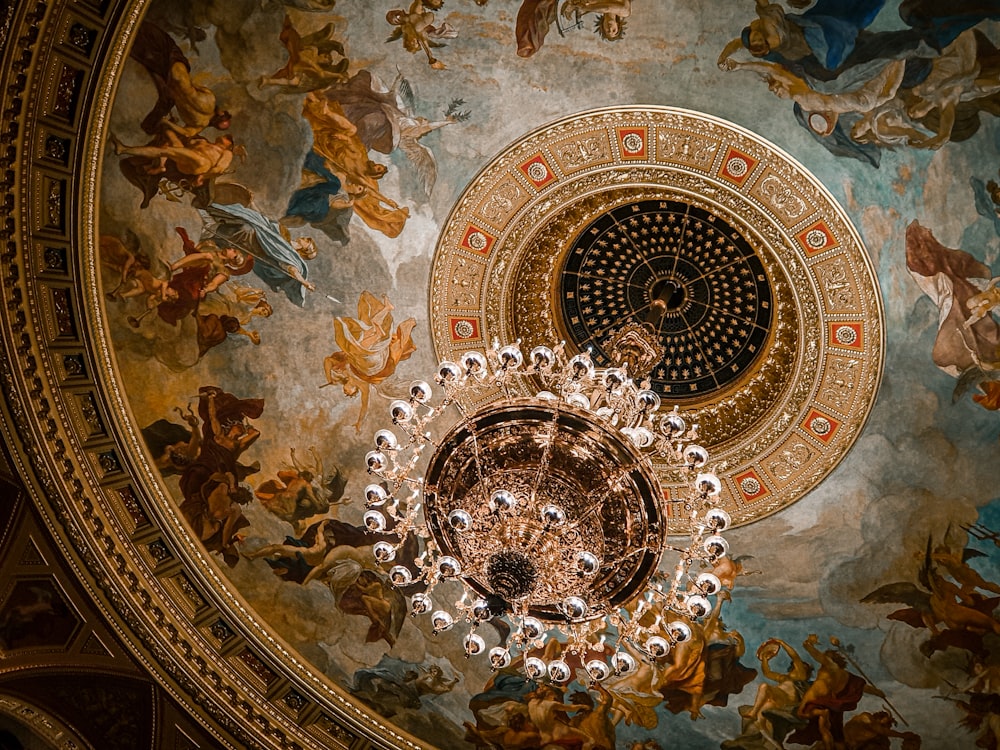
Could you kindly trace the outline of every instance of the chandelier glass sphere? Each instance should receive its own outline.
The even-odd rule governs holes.
[[[366,487],[365,528],[399,538],[373,544],[373,554],[388,570],[389,579],[409,597],[412,616],[428,615],[434,633],[462,626],[466,655],[487,654],[494,670],[517,663],[529,678],[565,683],[581,668],[595,681],[636,670],[639,660],[665,659],[675,644],[692,638],[692,623],[709,614],[722,584],[711,568],[729,552],[723,534],[731,519],[720,506],[721,481],[705,469],[709,453],[695,442],[697,433],[676,410],[660,413],[660,396],[630,375],[628,364],[598,370],[587,352],[568,357],[560,346],[537,346],[525,354],[518,343],[465,353],[457,362],[441,361],[434,378],[437,388],[424,381],[411,382],[408,398],[390,403],[391,428],[377,430],[366,462],[369,473],[380,480]],[[652,459],[685,475],[683,544],[672,543],[666,502]],[[659,570],[666,554],[674,555],[673,574],[665,577]],[[434,427],[454,421],[436,435]]]

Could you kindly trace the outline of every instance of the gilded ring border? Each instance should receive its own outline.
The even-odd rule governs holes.
[[[877,278],[862,241],[846,213],[816,178],[790,156],[750,131],[710,116],[669,107],[614,107],[577,114],[533,131],[500,153],[472,181],[447,219],[433,258],[429,295],[431,330],[437,356],[452,359],[468,349],[483,349],[495,337],[503,340],[511,334],[510,282],[525,246],[559,207],[578,198],[582,187],[595,192],[662,185],[668,175],[667,189],[689,193],[750,218],[755,238],[777,258],[791,284],[799,330],[788,382],[778,385],[784,396],[768,411],[770,421],[737,440],[709,447],[728,492],[727,506],[737,524],[745,524],[780,510],[805,495],[833,470],[855,442],[873,406],[884,364],[884,316]],[[730,397],[696,408],[694,417],[705,423],[738,405]],[[489,239],[484,250],[466,241],[474,230]],[[456,335],[456,321],[465,321],[460,332],[474,334],[463,338]],[[568,164],[567,154],[578,154],[584,163]],[[636,134],[645,144],[635,154]]]

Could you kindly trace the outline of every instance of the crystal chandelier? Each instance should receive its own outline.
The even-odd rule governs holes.
[[[510,634],[487,653],[493,670],[507,667],[518,657],[528,678],[567,682],[581,666],[595,681],[636,670],[639,660],[663,660],[674,645],[692,638],[691,624],[712,611],[710,597],[723,587],[711,569],[729,550],[721,532],[732,523],[720,504],[721,481],[704,469],[709,456],[676,408],[661,415],[659,395],[630,376],[629,365],[642,367],[633,330],[622,337],[623,364],[597,369],[587,352],[567,358],[562,346],[535,346],[525,358],[518,344],[465,353],[457,362],[441,361],[434,379],[444,393],[436,401],[427,381],[412,382],[408,399],[390,403],[393,428],[375,432],[375,449],[366,454],[367,471],[383,481],[366,487],[366,529],[398,537],[396,544],[381,539],[372,546],[377,561],[390,566],[388,579],[410,597],[411,615],[429,615],[434,634],[465,624],[464,649],[468,657],[488,652],[480,627],[498,617]],[[687,518],[683,545],[670,544],[667,505],[653,461],[682,473],[686,490],[679,504]],[[672,578],[657,572],[666,553],[677,555]],[[450,413],[458,420],[441,436],[431,432]]]

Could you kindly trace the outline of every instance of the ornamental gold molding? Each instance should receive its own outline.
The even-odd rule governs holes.
[[[455,360],[465,351],[521,338],[525,347],[564,338],[572,351],[591,346],[600,365],[606,336],[622,324],[654,320],[668,353],[652,377],[667,410],[676,405],[694,417],[728,491],[728,509],[737,523],[746,524],[788,506],[816,486],[840,462],[859,435],[874,402],[884,363],[883,311],[876,275],[860,238],[846,214],[816,178],[781,150],[745,129],[707,115],[663,107],[616,107],[577,114],[536,130],[505,149],[470,183],[446,222],[434,255],[429,297],[432,336],[438,357]],[[659,467],[671,502],[679,495],[664,467]],[[650,318],[654,302],[663,313]]]
[[[105,337],[97,278],[96,239],[97,186],[106,119],[128,37],[141,15],[142,3],[93,0],[54,0],[16,4],[1,21],[3,65],[0,69],[0,176],[4,198],[0,206],[0,337],[3,363],[0,384],[4,395],[0,432],[13,454],[13,470],[22,477],[57,544],[133,657],[224,746],[255,748],[320,748],[417,747],[416,743],[351,702],[265,628],[225,582],[164,501],[149,465],[141,455]]]

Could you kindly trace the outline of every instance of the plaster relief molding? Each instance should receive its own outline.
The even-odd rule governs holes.
[[[0,712],[28,728],[55,750],[97,750],[75,730],[49,713],[19,698],[0,694]]]
[[[16,11],[0,82],[4,192],[11,198],[0,207],[0,323],[6,366],[0,378],[6,406],[0,430],[14,452],[14,472],[23,476],[51,534],[123,641],[133,644],[132,655],[153,675],[168,694],[195,717],[220,744],[259,748],[357,747],[366,732],[382,747],[416,747],[378,722],[366,726],[366,716],[289,655],[285,647],[258,627],[246,627],[252,615],[243,607],[225,608],[222,581],[191,571],[180,590],[195,612],[177,607],[165,575],[176,575],[176,565],[153,570],[168,554],[192,565],[192,551],[181,551],[178,531],[164,526],[166,520],[149,493],[148,472],[118,458],[114,429],[122,425],[114,410],[121,404],[99,333],[95,295],[95,254],[68,250],[94,247],[96,177],[113,82],[123,63],[124,41],[141,16],[141,4],[62,1],[31,3]],[[327,726],[321,739],[271,701],[278,699],[220,657],[219,644],[203,624],[219,618],[234,622],[234,640],[254,645],[283,684],[293,681]],[[159,537],[163,549],[146,545]]]

